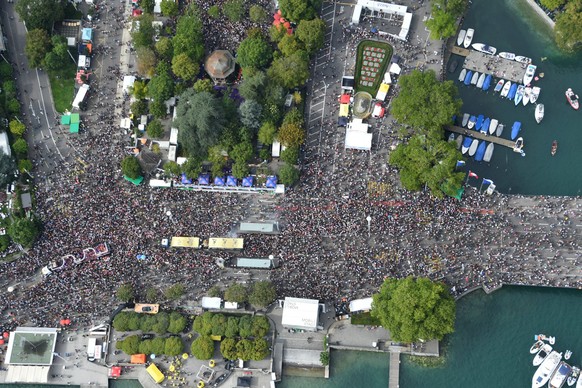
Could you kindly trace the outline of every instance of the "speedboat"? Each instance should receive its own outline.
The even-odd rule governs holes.
[[[544,116],[544,104],[538,104],[536,105],[535,114],[535,119],[538,124],[541,122]]]
[[[530,101],[531,91],[531,87],[527,87],[524,89],[524,93],[522,101],[523,105],[526,106]]]
[[[511,134],[511,140],[515,140],[518,135],[521,129],[521,122],[517,121],[513,123]]]
[[[541,91],[541,88],[537,86],[533,86],[535,87],[532,87],[532,91],[530,97],[530,102],[533,104],[535,104],[538,98]]]
[[[492,75],[491,74],[487,74],[484,81],[482,88],[482,90],[486,91],[490,88],[492,77]]]
[[[567,380],[567,385],[569,386],[573,386],[578,378],[580,374],[580,368],[573,366],[572,369],[572,371],[570,375]]]
[[[476,43],[471,46],[474,50],[482,52],[486,54],[495,55],[495,54],[497,50],[495,47],[490,46],[486,44],[480,43]]]
[[[475,125],[477,121],[477,120],[476,116],[472,115],[469,120],[467,125],[468,129],[472,129]]]
[[[552,351],[552,346],[548,344],[544,344],[533,359],[533,366],[539,366],[547,357]]]
[[[484,162],[490,162],[494,149],[494,143],[489,143],[487,146],[483,159]]]
[[[506,52],[500,52],[498,55],[499,57],[510,60],[514,60],[516,56],[515,55],[514,53]]]
[[[477,84],[476,83],[477,88],[481,88],[483,87],[486,76],[486,74],[485,73],[481,73],[478,79]]]
[[[532,62],[532,59],[528,57],[522,56],[515,56],[514,60],[518,62],[528,64]]]
[[[523,84],[527,86],[528,85],[530,84],[534,77],[537,66],[530,64],[529,64],[526,69],[526,71],[523,78]]]
[[[502,97],[507,97],[508,94],[512,85],[511,81],[507,80],[504,84],[500,95]]]
[[[464,85],[466,85],[466,86],[470,85],[471,80],[473,75],[472,71],[468,70],[470,71],[467,71],[464,79]]]
[[[539,340],[538,340],[531,346],[530,350],[530,354],[534,354],[538,353],[545,343],[543,341]]]
[[[479,145],[475,154],[475,161],[482,161],[486,150],[486,143],[485,141],[481,141]]]
[[[462,154],[466,154],[468,151],[473,141],[473,139],[467,136],[464,140],[462,144],[461,150]]]
[[[502,135],[504,128],[504,124],[498,124],[496,132],[496,136],[500,137]]]
[[[462,127],[465,127],[467,124],[469,120],[470,116],[470,114],[466,113],[464,113],[462,121]]]
[[[463,137],[462,135],[458,135],[456,139],[456,148],[459,149],[461,148],[463,141]]]
[[[504,85],[504,80],[502,79],[500,79],[497,83],[494,89],[494,92],[500,92],[502,89]]]
[[[474,29],[470,28],[466,30],[466,32],[463,43],[464,48],[468,48],[470,45],[472,41],[474,33]]]
[[[479,72],[475,72],[472,76],[470,83],[472,85],[476,85],[480,76],[480,74]]]
[[[463,44],[466,33],[466,30],[462,29],[459,32],[457,39],[457,45],[460,46]]]
[[[496,119],[492,119],[489,126],[488,131],[490,135],[493,135],[495,132],[497,128],[498,124],[498,120]]]
[[[486,134],[488,132],[491,121],[491,120],[488,116],[484,121],[481,127],[480,132]]]
[[[476,122],[475,129],[477,131],[479,131],[481,128],[483,124],[484,119],[484,115],[479,115]]]
[[[515,96],[518,87],[517,83],[515,83],[511,85],[509,92],[507,96],[508,99],[513,100]]]
[[[552,374],[557,367],[560,362],[562,358],[562,354],[555,351],[552,351],[550,355],[546,358],[538,368],[535,373],[532,379],[532,388],[540,388],[547,383],[550,379]]]
[[[570,350],[566,350],[564,354],[564,358],[565,360],[569,360],[572,354],[572,351]]]
[[[460,72],[458,80],[459,82],[463,82],[465,78],[467,71],[464,67]]]
[[[514,102],[516,106],[520,103],[523,97],[525,87],[523,85],[519,85],[517,89],[516,93],[514,97]]]
[[[523,151],[522,149],[524,144],[523,139],[522,137],[519,137],[516,141],[513,148],[513,151],[519,153],[523,153]]]
[[[558,144],[556,140],[555,139],[552,143],[551,151],[551,155],[554,156],[555,156],[556,152],[557,152]]]
[[[566,94],[566,97],[569,103],[572,107],[573,109],[578,110],[579,108],[579,103],[578,98],[580,97],[573,92],[571,88],[568,88],[568,89],[565,94]]]
[[[572,367],[564,361],[561,361],[558,366],[553,373],[548,386],[550,388],[561,388],[565,384],[568,377],[572,371]]]
[[[479,144],[479,140],[477,139],[473,139],[471,144],[469,148],[468,155],[470,156],[474,156],[477,150]]]

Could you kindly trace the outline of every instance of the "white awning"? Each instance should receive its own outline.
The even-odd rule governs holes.
[[[345,149],[371,150],[372,142],[372,134],[354,130],[346,130],[345,143]]]
[[[373,299],[370,297],[371,298],[358,299],[352,300],[349,305],[350,312],[354,313],[355,312],[363,311],[367,311],[371,310],[372,304]]]
[[[401,68],[398,64],[394,63],[392,63],[390,67],[389,72],[395,74],[400,74],[401,72]]]
[[[50,366],[38,366],[16,365],[9,365],[8,370],[6,376],[5,383],[29,383],[46,384],[48,381],[48,375]]]
[[[129,93],[129,88],[133,87],[134,84],[136,80],[136,77],[134,76],[124,76],[123,83],[123,90],[125,93]]]
[[[319,300],[296,298],[286,297],[285,299],[282,318],[282,325],[285,327],[303,329],[313,331],[317,329],[319,314]]]
[[[221,298],[217,297],[203,297],[201,303],[203,308],[210,309],[220,309],[221,305]]]

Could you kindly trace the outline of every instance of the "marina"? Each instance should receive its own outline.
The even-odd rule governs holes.
[[[482,140],[493,143],[513,149],[515,145],[515,141],[513,141],[495,136],[491,136],[484,133],[471,130],[457,126],[451,126],[447,128],[448,131],[463,135],[464,136],[468,136],[475,139]]]
[[[466,53],[463,68],[476,72],[490,74],[494,77],[509,80],[513,83],[521,83],[523,80],[526,73],[527,64],[503,58],[498,56],[494,56],[473,50],[466,50],[462,52]],[[453,53],[460,55],[463,55],[454,51],[458,51],[453,49]]]

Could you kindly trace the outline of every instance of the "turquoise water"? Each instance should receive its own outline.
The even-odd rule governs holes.
[[[580,149],[582,142],[582,111],[575,111],[568,105],[564,93],[569,86],[578,94],[582,96],[582,55],[564,55],[556,49],[547,26],[529,7],[524,0],[474,0],[463,24],[463,29],[475,28],[473,43],[486,43],[496,47],[498,52],[505,51],[531,57],[538,68],[536,74],[545,73],[545,77],[532,84],[542,87],[538,102],[545,104],[545,117],[539,126],[534,120],[535,106],[531,104],[515,106],[513,102],[501,97],[492,91],[497,79],[487,93],[473,86],[465,86],[457,81],[461,66],[454,75],[449,75],[459,87],[463,105],[462,111],[477,115],[481,114],[497,119],[506,126],[502,137],[509,138],[513,121],[522,121],[522,130],[520,134],[524,139],[526,158],[505,147],[496,146],[491,163],[478,163],[467,157],[466,170],[472,170],[481,177],[493,180],[500,192],[508,193],[556,195],[580,195],[582,191],[582,174],[578,174],[572,167],[582,165],[582,153]],[[552,140],[557,140],[559,145],[557,155],[552,157],[550,153]],[[470,180],[473,185],[480,185],[480,181]],[[453,56],[452,60],[463,61],[460,57]]]

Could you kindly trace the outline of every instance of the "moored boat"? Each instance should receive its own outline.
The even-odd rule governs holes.
[[[487,134],[488,131],[490,126],[491,120],[488,116],[484,121],[481,127],[480,132],[486,134]]]
[[[451,133],[448,138],[449,143],[450,142],[454,142],[455,140],[455,134],[453,133]]]
[[[513,123],[511,134],[511,140],[515,140],[518,135],[521,129],[521,122],[517,121]]]
[[[529,64],[526,69],[526,71],[523,77],[523,84],[526,86],[530,84],[534,77],[537,66],[530,64]]]
[[[497,83],[494,89],[494,92],[500,92],[502,89],[504,85],[504,80],[502,79],[500,79]]]
[[[470,71],[467,71],[464,79],[464,85],[466,85],[466,86],[470,85],[471,80],[473,75],[472,71],[468,70]]]
[[[536,371],[532,379],[532,388],[540,388],[549,381],[553,372],[558,366],[562,358],[562,354],[555,351],[552,351],[548,357],[541,364]]]
[[[554,156],[557,152],[558,144],[556,140],[555,139],[552,143],[551,151],[551,155]]]
[[[463,141],[463,137],[462,135],[458,135],[456,139],[456,143],[457,149],[460,149],[462,145]]]
[[[482,161],[486,150],[486,143],[485,141],[481,141],[479,145],[475,154],[475,161]]]
[[[508,93],[507,98],[511,100],[513,100],[515,96],[518,87],[517,83],[513,83],[515,84],[512,84]]]
[[[566,97],[569,103],[573,109],[578,110],[579,106],[578,95],[575,94],[571,88],[568,88],[568,89],[565,94],[566,94]]]
[[[457,60],[453,60],[449,65],[448,70],[450,73],[454,73],[456,69],[458,66],[458,62]]]
[[[472,76],[471,81],[471,85],[476,85],[480,76],[480,74],[479,72],[475,72]]]
[[[520,103],[523,97],[524,89],[526,88],[522,85],[518,85],[516,93],[514,97],[514,102],[516,106]]]
[[[462,29],[459,32],[457,39],[457,45],[460,46],[463,44],[466,33],[466,30]]]
[[[519,137],[516,141],[513,148],[513,151],[519,153],[523,153],[523,149],[522,151],[524,145],[523,138],[521,137]]]
[[[522,56],[518,56],[516,55],[514,59],[516,61],[522,63],[528,64],[532,62],[532,59],[528,57]]]
[[[572,351],[570,350],[566,350],[564,354],[564,358],[565,360],[569,360],[572,354]]]
[[[535,119],[538,124],[542,121],[545,112],[543,111],[545,110],[544,106],[545,105],[540,103],[536,105],[535,114]]]
[[[572,372],[568,378],[567,381],[567,385],[569,386],[573,386],[578,378],[580,374],[580,368],[575,366],[572,367]]]
[[[538,353],[545,343],[543,341],[539,340],[538,340],[531,346],[530,350],[530,354],[534,354]]]
[[[514,60],[516,56],[514,53],[506,52],[500,52],[498,55],[499,57],[504,58],[510,60]]]
[[[462,154],[466,154],[468,151],[473,141],[473,138],[466,136],[462,144],[461,150]]]
[[[495,54],[497,50],[496,48],[482,43],[475,43],[470,46],[474,49],[474,50],[482,52],[486,54],[495,55]]]
[[[472,115],[469,120],[467,125],[468,129],[472,129],[475,125],[477,121],[477,120],[476,116]]]
[[[462,120],[462,127],[465,127],[467,124],[469,120],[470,116],[470,114],[466,113],[464,113]]]
[[[470,45],[472,41],[474,33],[474,29],[470,28],[466,30],[466,32],[463,43],[464,48],[468,48]]]
[[[576,388],[582,388],[582,376],[579,376],[578,379],[576,386]]]
[[[537,100],[541,91],[541,88],[537,86],[534,86],[532,89],[531,95],[530,97],[530,101],[532,104],[536,103]]]
[[[458,80],[459,82],[463,82],[465,78],[467,71],[464,67],[460,72]]]
[[[504,83],[500,96],[503,97],[507,97],[508,94],[512,85],[512,83],[508,80]]]
[[[558,366],[555,370],[550,379],[548,386],[550,388],[561,388],[565,383],[572,370],[572,367],[564,361],[561,361]]]
[[[471,144],[469,148],[468,155],[470,156],[474,156],[477,150],[479,144],[479,140],[477,139],[473,139]]]
[[[502,135],[504,128],[504,124],[498,124],[498,126],[496,132],[496,136],[500,137]]]
[[[482,90],[486,91],[490,88],[492,79],[492,75],[491,74],[487,74],[484,81],[482,88]]]
[[[522,101],[523,105],[526,106],[530,101],[531,91],[531,87],[527,87],[524,89],[524,93]]]
[[[479,77],[476,86],[478,88],[482,88],[484,84],[484,82],[486,78],[486,74],[485,73],[481,73]]]
[[[489,143],[487,146],[483,159],[484,162],[490,162],[494,149],[494,143]]]
[[[483,124],[484,118],[484,114],[483,116],[482,114],[478,116],[477,119],[475,127],[475,130],[478,131],[480,130]]]
[[[547,357],[552,351],[553,350],[552,346],[548,344],[544,344],[541,349],[540,349],[536,355],[533,360],[533,366],[539,366]]]
[[[489,126],[488,131],[490,135],[493,135],[495,132],[497,128],[498,124],[498,120],[496,119],[492,119]]]

